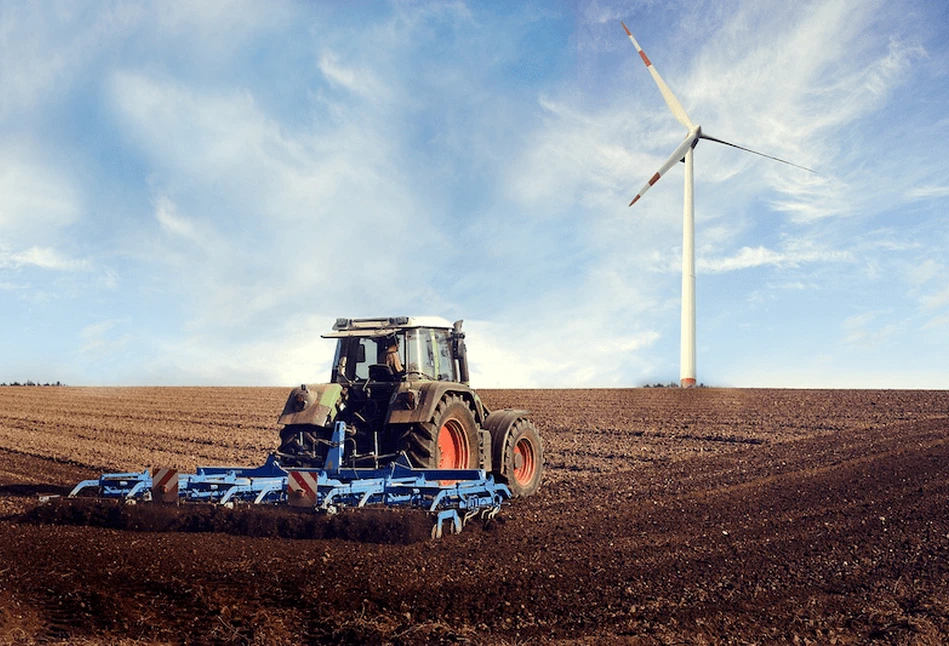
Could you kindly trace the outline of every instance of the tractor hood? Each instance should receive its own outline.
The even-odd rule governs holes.
[[[339,409],[342,388],[339,383],[309,385],[305,384],[292,390],[278,421],[282,425],[306,424],[324,427],[329,425],[334,421]]]

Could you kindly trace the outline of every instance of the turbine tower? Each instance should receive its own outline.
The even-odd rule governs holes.
[[[675,117],[689,131],[684,140],[630,202],[629,206],[635,204],[676,162],[681,161],[685,164],[682,261],[680,371],[680,387],[689,388],[696,386],[696,327],[695,284],[693,151],[701,138],[736,148],[812,172],[814,171],[794,163],[713,137],[703,132],[701,126],[693,123],[678,100],[663,80],[624,22],[620,22],[656,83],[666,103]]]

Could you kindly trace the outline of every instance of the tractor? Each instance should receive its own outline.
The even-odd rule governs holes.
[[[242,504],[308,508],[330,515],[345,509],[369,507],[411,508],[426,511],[433,520],[432,537],[440,538],[444,530],[456,534],[474,517],[490,522],[511,497],[528,496],[539,490],[543,469],[543,443],[526,410],[504,409],[489,411],[471,388],[462,324],[428,316],[337,320],[327,337],[338,340],[329,383],[300,386],[292,390],[280,415],[280,447],[259,466],[201,466],[193,473],[180,473],[174,468],[154,467],[138,472],[108,473],[76,484],[68,498],[90,495],[122,502]]]
[[[328,468],[380,469],[399,460],[416,469],[479,469],[493,475],[497,481],[507,485],[515,497],[535,494],[541,482],[543,467],[543,443],[526,410],[504,409],[489,411],[469,385],[469,368],[461,320],[453,324],[439,317],[392,317],[384,318],[337,319],[331,332],[322,336],[337,342],[329,383],[304,384],[292,390],[280,416],[280,444],[275,457],[283,468],[323,469]],[[344,428],[343,452],[333,451],[336,428]],[[343,455],[344,464],[327,464],[336,455]]]

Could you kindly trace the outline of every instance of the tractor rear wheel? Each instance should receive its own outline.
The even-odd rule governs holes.
[[[412,425],[399,439],[399,450],[405,452],[413,466],[418,468],[443,469],[472,469],[478,467],[479,445],[479,434],[472,410],[464,399],[451,395],[446,395],[437,406],[430,422]]]
[[[500,464],[494,464],[495,472],[501,481],[506,483],[515,497],[529,496],[536,492],[541,483],[543,467],[543,444],[537,429],[529,419],[521,418],[505,433],[500,453]]]

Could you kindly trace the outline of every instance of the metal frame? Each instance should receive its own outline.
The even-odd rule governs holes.
[[[325,466],[321,469],[283,468],[273,453],[260,467],[199,467],[195,474],[178,474],[176,498],[173,493],[170,498],[182,502],[200,502],[230,505],[237,503],[262,504],[287,504],[299,507],[310,507],[326,513],[335,513],[345,508],[359,508],[369,506],[406,507],[425,510],[434,517],[433,538],[441,537],[448,522],[448,533],[459,533],[467,521],[477,516],[492,519],[512,494],[506,485],[497,483],[484,470],[412,469],[404,457],[381,469],[340,468],[344,458],[346,423],[336,422]],[[85,490],[95,488],[99,497],[138,501],[161,500],[168,491],[153,490],[157,485],[149,469],[139,473],[102,474],[99,478],[80,482],[68,496],[75,497]]]

